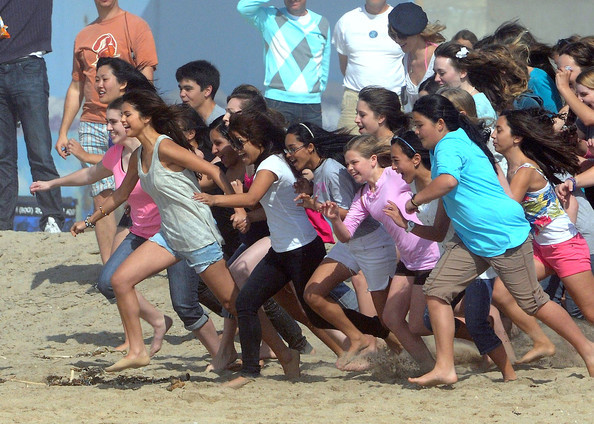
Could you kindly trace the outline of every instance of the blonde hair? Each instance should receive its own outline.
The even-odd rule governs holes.
[[[434,22],[429,22],[426,26],[424,30],[419,34],[426,42],[435,43],[441,43],[446,41],[445,37],[440,33],[446,29],[446,26],[442,24],[438,21]]]
[[[464,111],[468,117],[473,118],[477,117],[476,105],[472,96],[465,90],[461,88],[450,88],[444,87],[439,89],[436,94],[439,94],[445,97],[453,103],[457,110],[461,112]]]
[[[593,66],[583,69],[576,79],[576,83],[584,86],[590,89],[594,90],[594,66]]]
[[[387,167],[391,166],[391,146],[389,141],[384,142],[380,141],[373,135],[366,134],[353,137],[345,146],[344,151],[345,153],[350,150],[356,151],[363,157],[367,159],[371,158],[371,156],[376,155],[379,163],[381,167]]]

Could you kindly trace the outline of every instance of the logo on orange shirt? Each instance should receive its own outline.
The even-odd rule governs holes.
[[[97,58],[92,65],[95,66],[99,58],[104,57],[118,57],[121,55],[116,54],[117,50],[117,42],[115,38],[111,33],[100,35],[95,42],[92,47],[93,52],[97,53]]]

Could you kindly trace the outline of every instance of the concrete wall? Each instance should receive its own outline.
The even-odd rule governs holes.
[[[459,30],[465,28],[472,30],[479,38],[493,32],[502,22],[519,18],[520,22],[524,25],[542,42],[553,44],[560,38],[565,38],[572,34],[589,35],[594,34],[594,29],[592,25],[594,18],[594,2],[590,0],[571,0],[567,1],[551,0],[459,0],[455,1],[431,0],[417,0],[416,3],[422,6],[428,14],[430,20],[439,20],[448,27],[444,34],[448,39]]]

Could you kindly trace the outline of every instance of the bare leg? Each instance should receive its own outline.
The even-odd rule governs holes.
[[[495,333],[499,338],[502,342],[504,348],[508,358],[511,363],[515,363],[517,359],[516,358],[514,350],[510,340],[503,326],[500,315],[499,311],[491,304],[490,312],[490,316],[493,321],[493,329]]]
[[[374,303],[368,288],[367,282],[361,270],[356,275],[351,276],[351,281],[357,297],[358,307],[359,305],[359,311],[363,314],[371,317],[378,316]]]
[[[559,305],[552,301],[550,301],[540,307],[535,316],[539,319],[571,344],[577,351],[585,362],[590,377],[594,377],[594,343],[588,340],[568,313]]]
[[[350,346],[347,352],[341,349],[336,353],[339,358],[336,365],[339,369],[343,369],[345,365],[349,362],[360,352],[372,346],[375,348],[375,338],[360,332],[344,313],[343,309],[334,301],[328,297],[331,290],[339,283],[351,275],[350,271],[343,265],[333,260],[325,259],[316,270],[310,279],[305,289],[304,298],[311,308],[322,317],[336,328],[343,332],[350,342]]]
[[[102,261],[105,265],[111,254],[114,239],[116,231],[116,224],[114,215],[111,214],[96,222],[95,233]],[[94,208],[97,210],[113,192],[112,190],[106,190],[93,197]]]
[[[517,363],[527,363],[535,361],[542,358],[554,355],[555,351],[555,346],[545,334],[535,318],[527,314],[520,308],[499,277],[495,279],[493,290],[493,304],[515,323],[524,332],[533,340],[533,348],[522,357]]]
[[[493,361],[497,367],[501,370],[504,382],[511,381],[517,379],[517,377],[512,365],[506,353],[505,349],[503,345],[500,345],[487,354]]]
[[[220,340],[220,344],[217,352],[207,370],[217,371],[226,369],[234,363],[237,359],[237,352],[234,343],[237,327],[237,320],[230,318],[225,318],[224,323],[223,332]]]
[[[150,347],[149,356],[152,357],[161,349],[163,339],[173,322],[171,318],[165,315],[158,310],[149,302],[135,289],[139,305],[139,314],[141,318],[152,326],[154,331],[153,340]]]
[[[128,368],[136,368],[148,365],[150,358],[145,349],[140,322],[140,308],[136,290],[134,288],[137,283],[175,263],[178,260],[165,249],[151,241],[144,243],[138,248],[121,264],[112,277],[112,284],[116,297],[119,312],[128,334],[129,346],[127,356],[105,370],[109,372],[116,372]]]
[[[382,317],[386,325],[396,336],[404,348],[423,369],[431,369],[434,364],[433,358],[430,352],[420,336],[413,333],[409,327],[406,318],[410,308],[411,302],[411,296],[413,289],[413,277],[401,276],[397,275],[392,280]],[[413,312],[418,315],[419,311],[410,311]]]
[[[210,317],[207,322],[203,326],[198,329],[192,331],[193,335],[200,341],[207,350],[210,355],[213,359],[219,350],[220,340],[215,327]]]
[[[433,370],[417,378],[408,378],[409,382],[424,386],[433,386],[445,384],[452,384],[457,381],[457,377],[454,365],[454,337],[455,329],[453,312],[451,306],[443,300],[432,296],[427,296],[427,303],[436,344],[436,362]]]
[[[565,286],[578,307],[585,317],[590,323],[594,323],[594,276],[591,271],[587,271],[562,278],[562,281]]]
[[[329,348],[338,356],[343,352],[342,341],[335,338],[335,334],[331,333],[330,330],[322,329],[315,327],[308,318],[299,301],[290,283],[289,283],[274,296],[275,301],[288,312],[292,318],[306,326],[313,333]]]

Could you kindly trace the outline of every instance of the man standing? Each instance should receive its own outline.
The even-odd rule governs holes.
[[[344,14],[335,26],[333,43],[335,44],[338,53],[341,71],[344,76],[344,91],[338,127],[344,127],[356,133],[355,118],[358,93],[361,89],[369,85],[377,85],[398,93],[405,82],[405,74],[402,61],[404,55],[400,47],[388,36],[388,15],[393,8],[383,0],[366,0],[364,5]]]
[[[196,60],[188,63],[178,68],[176,72],[176,78],[180,92],[180,99],[185,103],[192,107],[201,117],[208,126],[217,118],[225,114],[225,109],[217,105],[214,100],[220,84],[220,73],[210,62],[203,60]]]
[[[104,154],[109,146],[105,113],[107,105],[101,103],[94,87],[97,61],[101,57],[118,57],[136,66],[151,81],[157,64],[156,49],[152,33],[148,25],[144,20],[121,9],[118,4],[118,0],[94,0],[99,15],[97,19],[79,32],[75,39],[73,63],[72,80],[65,97],[64,112],[59,132],[59,137],[55,147],[59,154],[65,159],[67,155],[67,133],[82,103],[83,110],[79,127],[79,142],[87,152],[95,154]],[[102,259],[105,264],[110,255],[116,226],[113,214],[97,222],[95,231]],[[91,185],[91,189],[95,210],[101,205],[114,189],[113,176]]]
[[[18,0],[0,0],[0,16],[4,24],[0,38],[0,230],[12,230],[18,194],[17,149],[17,123],[20,119],[24,135],[29,163],[33,180],[49,180],[59,177],[51,155],[52,140],[50,131],[48,106],[49,88],[46,65],[42,55],[51,51],[51,26],[52,0],[32,0],[25,2]],[[40,221],[40,229],[54,233],[60,232],[64,221],[60,189],[56,188],[47,192],[37,194],[37,201],[42,213]]]
[[[331,36],[329,23],[324,17],[311,11],[306,8],[306,0],[284,0],[285,8],[262,6],[270,0],[240,0],[236,9],[261,31],[264,40],[265,62],[265,97],[269,106],[281,112],[290,123],[306,121],[322,126],[321,96],[327,86],[331,49]]]

